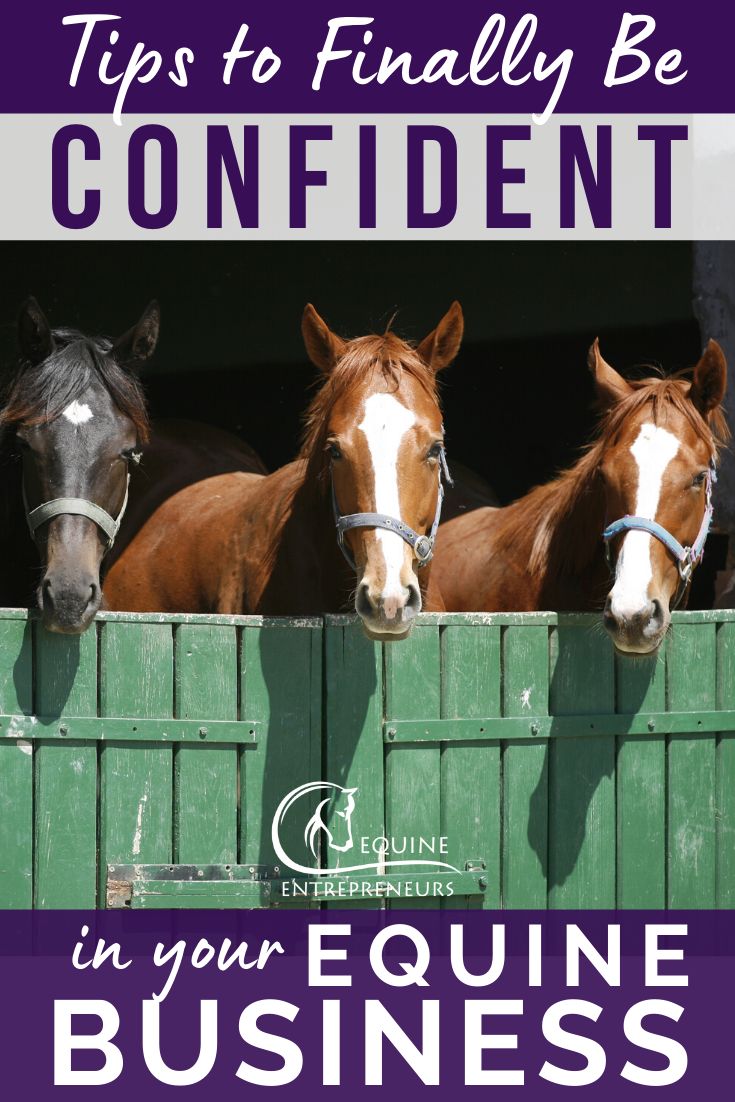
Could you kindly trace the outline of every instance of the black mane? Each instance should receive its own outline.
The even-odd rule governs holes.
[[[82,395],[95,379],[102,383],[121,412],[131,419],[142,443],[148,439],[149,423],[143,389],[136,375],[119,363],[112,354],[113,344],[108,338],[89,337],[74,328],[53,329],[55,348],[47,358],[35,366],[22,360],[3,395],[3,404],[0,410],[0,430],[11,425],[41,425],[55,420],[67,406]]]

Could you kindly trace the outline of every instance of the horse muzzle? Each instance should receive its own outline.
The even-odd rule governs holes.
[[[603,623],[617,650],[622,653],[632,655],[654,654],[659,648],[668,630],[670,622],[670,613],[658,599],[653,599],[646,605],[638,609],[619,608],[609,595],[603,613]]]
[[[394,641],[405,638],[410,631],[421,608],[421,595],[418,585],[411,583],[396,594],[375,592],[367,582],[362,582],[358,588],[355,600],[355,608],[362,621],[365,631],[369,638],[379,641]]]
[[[74,578],[68,577],[61,573],[48,571],[44,578],[38,592],[38,601],[42,614],[42,623],[47,630],[58,633],[74,635],[83,633],[90,625],[101,605],[102,592],[98,576],[75,574]]]

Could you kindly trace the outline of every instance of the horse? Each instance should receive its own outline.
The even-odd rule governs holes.
[[[322,374],[322,383],[307,410],[301,451],[295,460],[266,477],[242,473],[207,479],[174,495],[151,517],[110,570],[106,590],[109,608],[133,611],[245,613],[294,616],[344,611],[352,593],[355,607],[369,638],[395,640],[406,637],[422,607],[441,611],[441,601],[432,584],[429,567],[446,475],[443,426],[437,391],[437,374],[456,358],[464,331],[460,304],[454,303],[435,329],[415,348],[391,331],[345,340],[332,332],[310,303],[303,312],[302,334],[309,357]]]
[[[164,498],[188,482],[230,469],[266,470],[251,448],[226,433],[187,422],[164,423],[151,432],[138,371],[154,352],[161,315],[157,304],[151,302],[136,325],[116,341],[87,337],[76,329],[51,329],[36,300],[26,301],[19,316],[20,367],[8,388],[5,405],[0,412],[0,461],[4,476],[0,485],[0,507],[4,521],[0,560],[0,605],[27,607],[37,598],[47,630],[78,635],[90,625],[103,599],[100,577],[102,562],[115,543],[117,551]]]
[[[110,569],[136,533],[164,501],[185,487],[209,477],[232,472],[268,473],[262,459],[250,445],[235,435],[221,428],[185,419],[166,419],[151,422],[149,441],[142,451],[141,460],[132,467],[128,507],[118,538],[105,561],[106,569]]]
[[[448,611],[603,611],[603,623],[619,652],[636,654],[655,653],[667,633],[672,606],[685,601],[687,586],[702,551],[711,515],[711,493],[718,453],[729,433],[721,406],[726,386],[727,366],[721,347],[711,339],[693,372],[628,381],[603,359],[596,339],[587,357],[603,413],[597,437],[573,467],[504,508],[478,510],[441,525],[433,574]]]
[[[12,433],[12,447],[19,448],[22,459],[21,492],[27,521],[41,560],[42,578],[36,594],[46,628],[64,633],[82,633],[91,622],[101,604],[100,564],[115,539],[127,500],[130,468],[150,434],[147,412],[136,368],[152,354],[158,338],[159,312],[156,302],[150,303],[137,323],[116,341],[88,337],[74,329],[52,329],[35,299],[28,299],[19,316],[20,367],[10,386],[0,420],[4,438]]]

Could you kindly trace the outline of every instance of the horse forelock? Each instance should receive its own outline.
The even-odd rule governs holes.
[[[655,424],[665,423],[670,411],[678,413],[688,421],[696,436],[706,444],[712,456],[716,458],[729,437],[730,433],[722,406],[715,407],[706,418],[701,414],[689,397],[691,386],[691,372],[685,371],[668,376],[654,376],[630,382],[632,393],[614,406],[602,419],[598,439],[591,447],[600,446],[604,449],[616,439],[628,419],[650,402],[652,419]]]
[[[579,569],[583,564],[580,560],[586,552],[584,540],[558,541],[558,531],[571,517],[580,504],[593,505],[592,494],[601,464],[608,449],[615,443],[628,421],[648,405],[654,424],[665,424],[671,411],[677,413],[686,419],[698,439],[703,440],[715,462],[730,434],[722,406],[717,406],[706,419],[690,401],[691,373],[685,371],[666,377],[649,377],[631,382],[632,392],[603,415],[596,439],[587,447],[577,463],[548,484],[535,488],[521,501],[514,504],[519,507],[518,517],[510,516],[501,535],[509,542],[513,540],[513,531],[519,523],[535,533],[531,549],[529,564],[532,574],[544,572],[558,576],[566,570]],[[597,547],[599,533],[595,532],[592,547]]]
[[[55,347],[51,355],[35,366],[23,361],[6,390],[3,407],[0,411],[0,428],[21,424],[40,425],[52,422],[96,380],[102,384],[119,410],[133,422],[141,444],[147,441],[150,429],[146,403],[142,387],[136,375],[119,364],[112,354],[112,342],[106,338],[91,338],[76,330],[63,328],[53,330]]]
[[[388,330],[383,335],[370,335],[351,340],[339,361],[320,386],[305,414],[300,457],[305,460],[309,471],[318,475],[327,468],[326,441],[330,413],[336,403],[354,392],[357,397],[373,379],[381,379],[388,392],[397,391],[405,374],[415,381],[430,400],[438,406],[439,400],[436,376],[420,357],[413,346]]]

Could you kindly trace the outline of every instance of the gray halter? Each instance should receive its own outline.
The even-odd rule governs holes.
[[[453,485],[446,458],[443,447],[439,453],[438,494],[436,511],[429,534],[420,535],[399,519],[380,513],[359,513],[342,515],[337,501],[333,477],[331,483],[331,494],[333,511],[337,532],[338,545],[349,565],[355,570],[356,563],[344,538],[346,532],[359,527],[380,528],[397,534],[411,547],[417,560],[419,569],[426,566],[432,558],[436,534],[439,526],[444,495],[443,477],[448,485]]]
[[[23,501],[31,537],[35,539],[37,529],[57,516],[70,514],[84,516],[93,521],[107,538],[107,553],[112,547],[120,527],[128,502],[130,475],[128,470],[124,500],[116,519],[100,506],[86,499],[71,497],[62,497],[51,500],[29,510],[24,481],[22,485]]]

